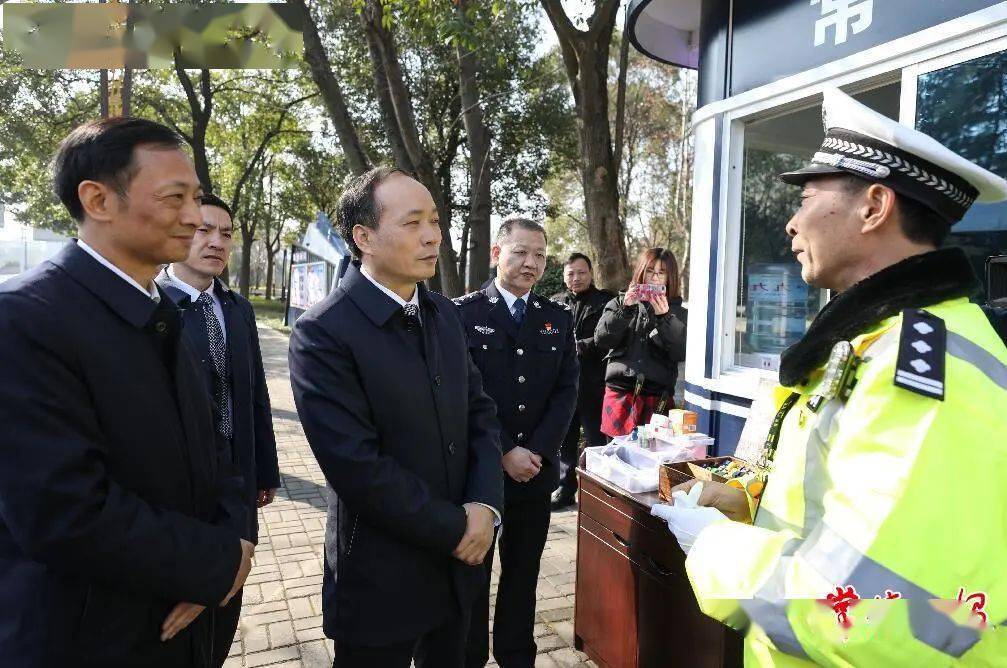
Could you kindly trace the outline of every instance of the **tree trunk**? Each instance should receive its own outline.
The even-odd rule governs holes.
[[[363,148],[348,110],[338,81],[334,76],[316,25],[310,11],[304,0],[287,0],[288,4],[298,8],[303,18],[303,31],[304,53],[312,78],[321,94],[330,118],[338,135],[345,159],[352,172],[357,175],[362,174],[370,169],[370,162]]]
[[[103,118],[108,118],[109,114],[109,72],[106,68],[99,71],[99,98],[100,116]]]
[[[470,205],[468,225],[469,236],[467,250],[463,241],[463,252],[467,252],[468,275],[467,292],[477,291],[489,275],[491,211],[492,207],[491,194],[490,135],[483,116],[478,78],[479,64],[477,55],[459,40],[456,45],[459,68],[459,85],[470,160]],[[468,0],[459,0],[455,10],[456,17],[465,22],[465,13],[468,8]]]
[[[556,33],[574,98],[579,127],[581,158],[581,177],[584,194],[589,239],[597,261],[596,278],[599,286],[612,290],[624,289],[630,276],[626,252],[625,227],[619,215],[618,168],[614,158],[609,113],[609,101],[607,81],[609,49],[619,4],[618,0],[597,0],[586,31],[576,29],[563,9],[561,0],[540,0]]]
[[[463,225],[459,257],[459,272],[461,276],[468,276],[467,271],[470,251],[469,244],[470,225],[467,220]],[[469,286],[468,291],[470,292],[475,291]]]
[[[265,296],[266,300],[272,300],[274,271],[274,256],[267,248],[266,261],[266,275]]]
[[[249,294],[251,271],[251,254],[254,237],[250,234],[243,234],[241,242],[242,253],[241,264],[239,271],[239,292],[243,297],[248,298]]]
[[[451,213],[429,155],[421,143],[414,116],[410,97],[398,57],[393,35],[382,24],[383,7],[380,0],[368,0],[361,15],[365,29],[372,32],[377,48],[372,51],[372,57],[377,57],[386,74],[390,99],[394,107],[397,123],[405,148],[414,167],[417,178],[430,192],[438,209],[443,240],[439,250],[438,274],[441,291],[447,296],[452,297],[462,295],[463,287],[458,272],[456,256],[451,241]]]
[[[241,263],[239,270],[239,290],[243,297],[249,297],[249,287],[251,271],[251,251],[255,238],[255,232],[258,226],[258,220],[253,217],[253,211],[259,210],[258,206],[252,207],[253,200],[261,202],[264,186],[262,172],[269,168],[267,164],[261,171],[256,173],[255,189],[245,197],[244,201],[240,205],[236,198],[232,206],[232,211],[239,212],[237,222],[241,235],[241,246],[242,250]]]
[[[123,78],[123,83],[121,95],[122,115],[125,116],[131,116],[131,104],[133,81],[133,69],[128,67],[124,69]]]
[[[189,106],[192,125],[192,132],[189,138],[193,153],[193,158],[195,170],[200,181],[206,191],[212,193],[213,187],[206,150],[206,134],[212,114],[213,102],[213,94],[210,82],[210,73],[208,69],[200,70],[200,87],[202,102],[197,97],[193,83],[188,74],[181,65],[180,52],[176,50],[174,62],[176,74],[185,93]]]
[[[624,142],[626,95],[629,52],[629,39],[626,29],[629,23],[629,13],[627,8],[626,19],[620,39],[620,52],[619,69],[617,83],[616,115],[615,120],[615,150],[614,161],[617,167],[621,166]]]
[[[193,122],[192,146],[193,152],[194,167],[200,182],[206,191],[212,193],[213,189],[212,176],[211,178],[206,147],[206,135],[208,127],[208,118],[198,120],[194,117]]]
[[[597,279],[601,287],[615,291],[624,289],[629,279],[629,270],[625,239],[625,226],[619,215],[619,198],[617,182],[617,170],[614,160],[608,116],[607,55],[584,50],[581,54],[581,70],[578,82],[581,90],[580,134],[581,152],[581,175],[585,198],[585,210],[589,225],[589,237],[597,259]]]
[[[372,71],[375,93],[378,103],[382,124],[386,132],[386,136],[392,151],[393,158],[397,167],[410,172],[414,172],[415,168],[406,147],[397,121],[395,109],[390,93],[387,74],[382,57],[377,35],[369,28],[367,20],[363,19],[364,31],[368,44],[372,66]]]

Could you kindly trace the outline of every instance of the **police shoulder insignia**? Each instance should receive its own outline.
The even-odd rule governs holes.
[[[932,398],[943,400],[944,394],[946,338],[946,326],[942,319],[922,309],[907,309],[902,312],[903,319],[894,382],[895,386]]]
[[[572,310],[569,304],[553,299],[549,299],[549,302],[553,305],[559,308],[568,311]]]
[[[467,303],[471,301],[482,294],[481,292],[477,291],[453,299],[454,303],[459,305]]]

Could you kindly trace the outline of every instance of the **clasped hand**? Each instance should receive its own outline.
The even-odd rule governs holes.
[[[467,518],[466,530],[461,540],[453,553],[454,557],[471,566],[478,565],[482,563],[492,543],[494,532],[494,525],[495,515],[491,509],[478,503],[466,503],[464,507]]]
[[[205,610],[206,606],[188,602],[181,602],[175,605],[163,622],[160,637],[161,641],[170,640],[192,623]],[[221,608],[226,606],[242,587],[251,570],[255,546],[250,542],[241,538],[240,542],[242,553],[241,561],[233,583],[231,589],[220,604]]]
[[[542,465],[542,456],[520,446],[515,446],[502,457],[502,465],[507,475],[517,482],[522,483],[528,482],[540,472]]]

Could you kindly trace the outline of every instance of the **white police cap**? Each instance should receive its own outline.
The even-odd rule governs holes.
[[[835,87],[824,90],[823,116],[826,134],[823,144],[805,168],[779,175],[784,182],[800,186],[814,177],[833,174],[850,174],[888,186],[901,195],[922,203],[937,213],[950,224],[958,223],[975,201],[990,203],[1007,200],[1007,181],[950,150],[928,135],[894,121],[860,103]]]

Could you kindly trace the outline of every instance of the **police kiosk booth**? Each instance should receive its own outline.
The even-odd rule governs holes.
[[[700,413],[700,430],[716,437],[718,454],[732,454],[759,385],[775,381],[781,352],[800,338],[829,297],[827,291],[811,289],[803,282],[784,227],[799,203],[799,190],[777,181],[776,175],[804,165],[823,142],[821,90],[836,85],[880,113],[925,132],[953,150],[1003,177],[1007,177],[1007,2],[979,0],[631,0],[626,28],[634,47],[654,59],[699,70],[699,106],[694,118],[695,158],[688,345],[685,373],[685,407]],[[986,258],[1007,252],[1007,204],[975,204],[945,242],[966,249],[980,278],[985,276]]]

